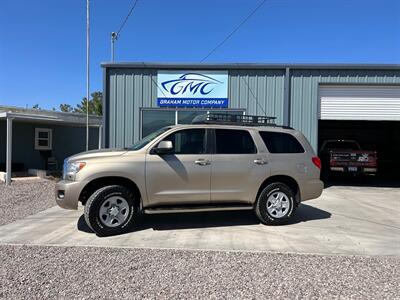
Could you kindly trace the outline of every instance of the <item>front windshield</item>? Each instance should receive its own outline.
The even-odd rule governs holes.
[[[325,147],[326,149],[339,150],[359,150],[359,147],[357,143],[349,141],[344,142],[340,141],[336,141],[338,142],[331,142],[327,143]]]
[[[171,128],[172,127],[164,127],[148,135],[137,142],[130,147],[129,149],[134,150],[138,150],[142,148],[157,137]]]

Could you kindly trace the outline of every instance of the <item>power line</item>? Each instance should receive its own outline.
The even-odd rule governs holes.
[[[118,37],[121,31],[125,25],[135,8],[139,0],[135,0],[135,1],[129,12],[124,20],[121,25],[118,31],[117,32],[116,36]]]
[[[204,61],[211,55],[228,40],[234,33],[240,29],[240,27],[244,25],[260,8],[264,5],[267,0],[263,0],[245,19],[223,40],[214,48],[199,62],[203,62]]]
[[[111,32],[111,59],[112,63],[114,61],[115,51],[115,42],[119,37],[120,33],[124,27],[128,20],[135,8],[139,0],[135,0],[135,1],[132,6],[124,20],[121,24],[120,27],[117,32]]]

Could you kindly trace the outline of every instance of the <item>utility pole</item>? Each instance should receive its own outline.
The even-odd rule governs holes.
[[[111,32],[111,61],[114,62],[115,54],[115,42],[118,38],[118,33],[114,32]]]
[[[89,71],[89,63],[90,55],[89,57],[90,43],[90,22],[89,16],[90,18],[90,10],[89,12],[90,5],[90,0],[86,0],[86,53],[86,104],[86,151],[90,150],[89,149],[89,105],[90,89],[89,80],[90,76]]]

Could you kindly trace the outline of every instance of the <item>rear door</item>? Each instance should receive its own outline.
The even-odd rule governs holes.
[[[214,203],[226,202],[224,203],[245,202],[249,203],[253,201],[259,187],[263,181],[270,174],[267,157],[267,153],[257,148],[254,138],[256,134],[244,129],[213,129],[213,153],[211,159],[211,202]]]

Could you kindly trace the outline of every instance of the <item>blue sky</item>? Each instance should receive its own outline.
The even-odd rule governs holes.
[[[311,63],[383,63],[400,64],[400,0],[270,0],[221,47],[206,62]],[[1,0],[0,21],[0,105],[31,106],[37,103],[44,108],[57,108],[61,102],[76,105],[85,94],[85,0],[53,0],[29,1]],[[259,4],[262,0],[204,0],[200,1],[178,0],[140,0],[116,44],[116,61],[198,62],[228,34]],[[102,71],[99,63],[110,61],[110,32],[117,30],[132,5],[133,0],[91,0],[91,91],[102,90]]]

